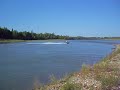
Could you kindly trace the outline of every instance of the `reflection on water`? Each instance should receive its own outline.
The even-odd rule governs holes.
[[[45,83],[49,82],[49,76],[52,74],[59,78],[63,76],[64,74],[69,73],[76,71],[79,71],[82,64],[94,64],[97,62],[107,54],[108,54],[111,52],[111,48],[113,48],[114,47],[110,44],[117,43],[119,43],[120,41],[94,41],[96,40],[89,41],[77,40],[75,41],[70,41],[70,44],[66,44],[62,41],[54,42],[38,41],[24,42],[16,43],[0,44],[0,90],[28,90],[33,87],[32,86],[35,79],[39,80],[40,82]]]

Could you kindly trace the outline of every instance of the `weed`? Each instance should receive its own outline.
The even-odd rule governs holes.
[[[81,85],[69,83],[67,83],[60,89],[63,90],[81,90]]]

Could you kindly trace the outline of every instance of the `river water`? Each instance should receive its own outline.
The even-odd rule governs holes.
[[[53,75],[59,78],[63,76],[68,73],[73,73],[71,72],[79,71],[83,63],[84,64],[89,64],[91,65],[96,63],[101,59],[107,55],[112,51],[113,45],[114,44],[120,43],[120,41],[104,40],[80,40],[68,41],[71,43],[67,44],[63,42],[65,41],[59,40],[61,41],[48,41],[44,40],[46,41],[32,41],[28,42],[12,43],[8,43],[0,44],[0,90],[30,90],[33,88],[33,84],[37,81],[43,83],[48,83],[50,75]]]

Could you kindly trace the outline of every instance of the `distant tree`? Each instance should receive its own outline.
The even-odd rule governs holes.
[[[18,32],[17,31],[12,29],[12,38],[14,39],[18,39]]]
[[[18,32],[16,29],[15,31],[12,27],[12,30],[7,29],[9,28],[3,27],[5,28],[0,27],[0,39],[15,39],[30,40],[40,40],[55,39],[63,39],[70,40],[68,39],[73,40],[88,39],[99,39],[95,37],[88,37],[90,38],[86,37],[88,38],[84,37],[78,36],[77,37],[73,37],[60,35],[56,35],[53,33],[35,33],[32,31],[30,32],[26,31]],[[107,38],[109,37],[104,37]],[[120,37],[115,37],[118,38]]]
[[[6,27],[2,28],[0,26],[0,38],[3,39],[11,39],[12,37],[12,32],[8,29]]]

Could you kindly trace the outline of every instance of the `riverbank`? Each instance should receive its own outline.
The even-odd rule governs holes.
[[[19,42],[23,42],[36,41],[43,41],[44,40],[23,40],[13,39],[0,39],[0,43],[12,43]],[[60,41],[66,41],[63,39],[48,39],[50,40],[45,40],[44,41],[48,42],[50,42],[54,41],[54,42],[59,40]]]
[[[120,38],[111,38],[109,39],[102,39],[105,40],[120,40]]]
[[[120,45],[116,45],[116,47],[111,54],[107,56],[102,60],[98,63],[92,66],[88,65],[83,65],[81,70],[79,71],[81,72],[77,72],[62,79],[58,80],[55,80],[53,77],[53,82],[48,85],[41,86],[35,87],[36,88],[32,90],[120,90]]]
[[[23,40],[11,39],[0,39],[0,43],[11,43],[20,42],[24,42],[28,40]]]

